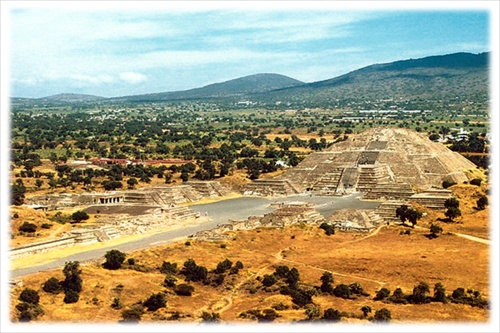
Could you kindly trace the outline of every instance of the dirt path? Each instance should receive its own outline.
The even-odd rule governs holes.
[[[485,239],[469,235],[465,234],[457,233],[453,233],[453,234],[458,236],[461,237],[477,242],[484,244],[489,245],[491,244],[490,240]]]

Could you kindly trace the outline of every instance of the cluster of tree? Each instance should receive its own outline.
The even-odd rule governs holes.
[[[15,306],[19,313],[18,316],[18,320],[21,322],[28,322],[36,319],[40,316],[44,314],[44,309],[39,305],[40,297],[37,291],[29,288],[25,288],[21,293],[18,298],[20,302]]]
[[[487,300],[483,299],[479,291],[468,289],[466,294],[464,288],[458,288],[453,291],[452,295],[447,295],[446,292],[445,287],[439,282],[434,285],[432,297],[430,294],[430,286],[425,282],[421,282],[413,288],[412,294],[405,295],[401,288],[396,288],[392,293],[386,288],[382,288],[378,290],[374,299],[390,303],[401,304],[423,304],[433,302],[438,302],[447,303],[449,302],[466,304],[483,308],[489,308],[489,303]]]
[[[476,133],[470,133],[467,139],[463,140],[454,140],[450,147],[451,150],[459,152],[466,152],[483,153],[488,151],[486,146],[488,142],[485,138],[480,136]]]

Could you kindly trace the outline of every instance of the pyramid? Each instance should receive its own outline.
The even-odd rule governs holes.
[[[300,163],[275,179],[289,181],[295,188],[321,195],[340,195],[352,192],[365,192],[370,199],[406,199],[415,193],[415,189],[426,190],[433,188],[441,188],[444,180],[455,181],[457,184],[468,180],[465,170],[475,169],[477,166],[461,155],[448,149],[445,145],[431,141],[426,135],[408,129],[379,127],[354,135],[350,135],[347,140],[335,144],[323,151],[310,154]]]

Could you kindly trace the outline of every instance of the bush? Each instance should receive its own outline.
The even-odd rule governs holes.
[[[26,221],[19,227],[19,231],[24,232],[31,233],[36,232],[37,228],[38,227],[34,224]]]
[[[183,296],[191,296],[194,291],[194,287],[190,285],[186,284],[180,284],[175,288],[174,292],[178,295]]]
[[[274,274],[265,274],[262,280],[262,284],[267,287],[269,287],[276,283],[277,280]]]
[[[288,266],[280,265],[282,266],[277,266],[275,270],[275,275],[280,278],[285,278],[288,274],[290,270]]]
[[[164,261],[159,269],[161,273],[166,274],[173,274],[177,273],[178,269],[177,267],[177,263],[173,263],[167,262]]]
[[[136,264],[136,260],[134,258],[130,258],[127,260],[127,264],[132,266]]]
[[[64,303],[71,304],[69,303],[74,303],[78,302],[79,298],[79,293],[73,290],[67,290],[66,292],[65,290],[65,295],[64,300],[63,298]]]
[[[144,310],[142,306],[137,304],[133,306],[129,309],[127,309],[122,311],[122,315],[123,321],[128,322],[136,322],[140,321],[143,314],[144,314]]]
[[[472,185],[480,186],[482,182],[482,179],[478,178],[474,178],[476,179],[472,179],[469,183]]]
[[[322,320],[327,321],[337,322],[341,320],[341,314],[339,311],[332,308],[328,308],[324,313],[322,317],[321,318]]]
[[[19,297],[19,301],[20,300],[27,303],[37,305],[39,302],[40,296],[39,298],[38,292],[34,290],[29,288],[25,288],[21,293]]]
[[[177,278],[172,275],[168,274],[165,278],[163,284],[166,287],[174,288],[176,286]]]
[[[374,321],[379,322],[389,322],[391,319],[391,313],[388,309],[384,308],[381,309],[376,311],[374,315]]]
[[[340,297],[346,299],[350,298],[351,294],[351,290],[350,289],[347,285],[343,284],[339,284],[334,288],[333,293],[336,297]]]
[[[324,222],[320,225],[320,228],[324,230],[326,235],[330,235],[335,234],[335,231],[333,226],[328,223]]]
[[[378,290],[374,299],[375,300],[382,300],[386,298],[390,295],[390,290],[386,288],[381,288],[379,291]]]
[[[112,302],[111,307],[114,309],[119,309],[123,308],[123,305],[120,299],[121,298],[115,297]]]
[[[225,271],[230,269],[232,266],[232,262],[226,258],[226,259],[218,264],[216,269],[215,272],[221,274],[219,273],[224,273]]]
[[[50,229],[52,226],[53,225],[48,223],[44,223],[40,226],[44,229]]]
[[[235,264],[235,267],[239,269],[243,269],[244,267],[241,261],[237,261]]]
[[[20,312],[18,318],[19,322],[28,322],[35,319],[39,316],[44,314],[44,312],[42,308],[38,305],[31,304],[23,302],[16,305],[16,309]]]
[[[160,308],[165,307],[167,302],[164,294],[160,292],[161,293],[153,294],[142,304],[147,308],[148,311],[155,311]]]
[[[201,318],[203,322],[212,323],[220,322],[220,316],[218,313],[214,313],[214,312],[211,313],[204,311],[203,310]]]
[[[477,208],[480,210],[484,210],[487,205],[489,205],[489,202],[487,197],[483,195],[476,201]]]
[[[106,262],[103,264],[103,268],[104,267],[111,270],[115,270],[121,268],[122,264],[126,258],[126,254],[118,250],[111,250],[105,253]]]
[[[457,184],[456,182],[448,180],[444,180],[442,183],[442,187],[445,189],[446,189],[452,186]]]
[[[84,220],[88,220],[89,219],[89,215],[86,212],[82,211],[77,211],[71,215],[71,219],[76,222],[80,222]]]
[[[46,292],[56,294],[60,293],[63,289],[61,284],[59,280],[57,278],[53,277],[51,277],[43,284],[42,289]]]

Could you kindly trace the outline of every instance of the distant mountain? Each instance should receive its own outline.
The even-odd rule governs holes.
[[[59,94],[41,98],[36,99],[42,101],[71,102],[88,102],[102,100],[106,98],[98,96],[93,95],[81,94],[65,93],[61,93],[63,94]]]
[[[281,102],[288,102],[295,105],[313,106],[330,105],[333,100],[348,100],[353,101],[391,99],[432,99],[436,100],[473,99],[480,102],[488,103],[489,81],[489,60],[490,52],[477,54],[460,53],[397,61],[389,63],[371,65],[331,79],[309,83],[305,83],[280,74],[256,74],[184,91],[166,92],[109,98],[89,95],[73,94],[61,94],[38,99],[30,99],[12,98],[13,105],[18,104],[34,103],[62,105],[66,103],[81,103],[85,104],[122,102],[127,103],[165,101],[193,100],[234,101],[246,99],[265,104]]]
[[[306,99],[317,102],[335,99],[350,99],[354,100],[367,99],[408,98],[428,98],[441,99],[472,96],[488,96],[489,53],[472,54],[468,53],[456,53],[453,54],[398,61],[390,63],[371,65],[331,79],[305,84],[300,86],[260,95],[260,99],[285,100],[293,100]]]
[[[305,83],[283,75],[277,74],[263,73],[243,77],[219,83],[212,84],[199,88],[182,91],[157,93],[122,97],[110,99],[110,100],[133,102],[155,101],[176,100],[203,99],[208,99],[234,97],[254,94],[279,89],[298,86]]]

